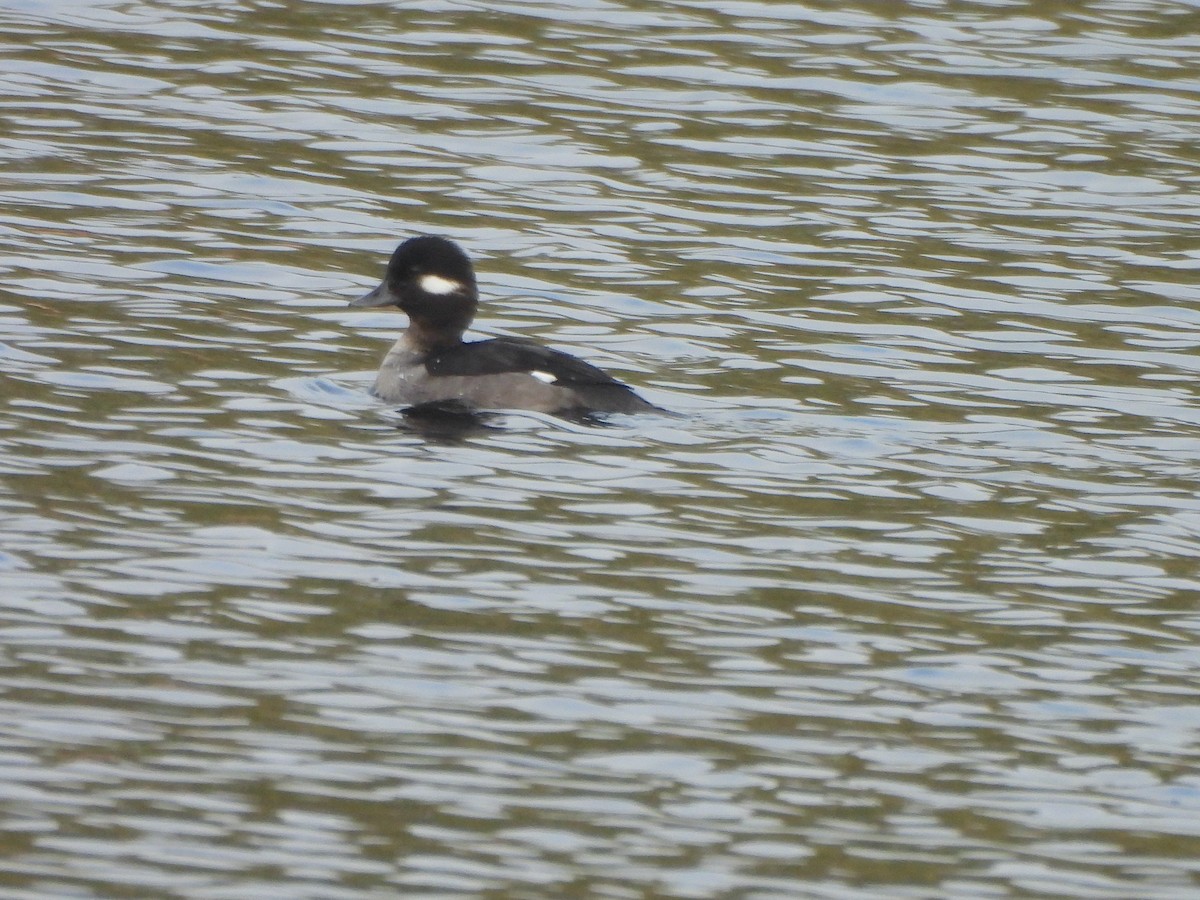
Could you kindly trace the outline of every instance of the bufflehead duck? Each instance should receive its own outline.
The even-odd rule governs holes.
[[[414,407],[443,406],[454,409],[519,409],[560,414],[657,412],[658,408],[600,369],[570,355],[522,339],[500,338],[463,343],[462,336],[474,317],[479,299],[471,260],[459,246],[446,238],[426,235],[407,239],[392,253],[382,284],[349,305],[356,307],[396,306],[409,316],[409,325],[384,358],[372,391],[381,399]]]

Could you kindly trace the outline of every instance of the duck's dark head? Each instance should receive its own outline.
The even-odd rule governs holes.
[[[391,256],[384,279],[380,285],[365,295],[351,302],[353,307],[380,307],[394,305],[407,314],[413,326],[423,332],[427,340],[434,343],[457,342],[474,317],[478,300],[477,287],[471,261],[464,251],[453,242],[443,237],[426,235],[411,238],[401,243]]]

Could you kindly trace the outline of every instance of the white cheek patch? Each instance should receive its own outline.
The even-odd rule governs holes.
[[[426,274],[419,279],[419,287],[427,293],[438,295],[446,295],[461,292],[463,288],[463,283],[434,274]]]
[[[550,373],[538,370],[533,370],[528,373],[533,377],[545,383],[550,384],[557,382],[557,377]]]

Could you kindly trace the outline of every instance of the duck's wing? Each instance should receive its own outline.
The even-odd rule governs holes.
[[[570,399],[561,411],[578,410],[588,413],[630,413],[660,411],[657,407],[642,398],[631,388],[599,368],[566,353],[531,342],[517,339],[501,338],[463,344],[430,354],[424,363],[430,376],[479,376],[509,374],[527,375],[547,385],[566,389]]]
[[[431,376],[478,376],[513,373],[528,374],[546,383],[569,387],[584,385],[623,385],[606,372],[569,354],[528,341],[508,338],[500,338],[463,344],[430,354],[426,361],[426,368]]]

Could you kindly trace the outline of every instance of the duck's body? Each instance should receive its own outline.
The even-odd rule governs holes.
[[[582,412],[632,413],[656,409],[630,389],[601,370],[567,354],[532,343],[513,339],[497,339],[464,343],[433,351],[415,344],[406,332],[387,353],[372,390],[381,399],[413,406],[454,400],[479,409],[522,409],[549,413]]]
[[[443,238],[425,235],[403,242],[392,255],[383,284],[351,304],[362,307],[395,305],[409,315],[409,326],[385,357],[372,391],[383,400],[413,406],[444,404],[483,410],[519,409],[558,414],[647,412],[658,409],[604,371],[568,354],[524,340],[502,338],[464,343],[461,337],[473,318],[479,300],[471,261],[455,243]]]

